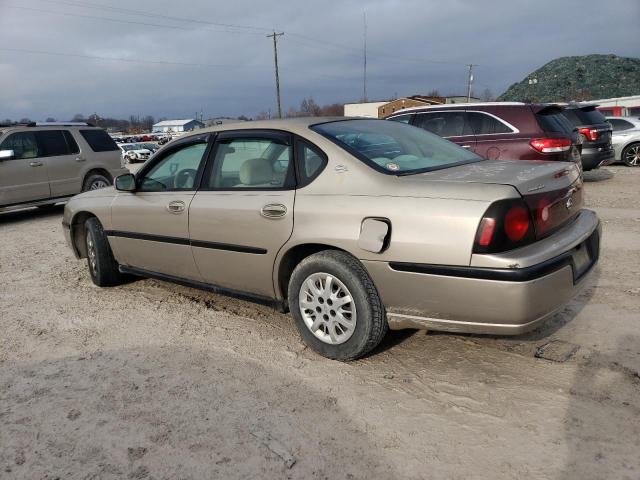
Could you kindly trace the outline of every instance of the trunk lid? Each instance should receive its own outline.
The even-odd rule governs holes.
[[[419,177],[424,180],[441,182],[510,185],[518,191],[529,208],[535,226],[536,238],[541,238],[548,235],[574,218],[583,206],[583,182],[581,170],[576,164],[567,162],[517,161],[500,160],[492,161],[487,160],[480,162],[401,178]]]

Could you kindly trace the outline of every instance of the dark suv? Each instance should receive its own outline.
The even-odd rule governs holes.
[[[589,170],[612,163],[615,159],[614,150],[612,143],[612,128],[602,113],[596,109],[596,105],[587,105],[569,104],[563,111],[563,115],[577,128],[582,142],[582,164],[584,170]]]
[[[556,105],[497,102],[493,103],[461,104],[450,104],[406,109],[395,113],[386,119],[408,123],[448,139],[488,159],[550,160],[579,162],[581,146],[577,132],[562,114],[563,107]]]

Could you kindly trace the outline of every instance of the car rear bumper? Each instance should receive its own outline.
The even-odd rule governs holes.
[[[589,170],[612,164],[615,160],[615,152],[613,148],[601,147],[593,148],[583,149],[582,154],[582,165],[584,170]]]
[[[514,335],[530,330],[561,309],[579,292],[598,260],[601,231],[600,223],[595,215],[587,215],[568,227],[569,232],[564,232],[564,236],[572,236],[582,241],[539,263],[522,268],[489,268],[404,264],[369,261],[363,262],[377,287],[387,311],[390,329],[416,328],[469,333]],[[589,260],[585,263],[584,258],[585,250],[589,255]]]

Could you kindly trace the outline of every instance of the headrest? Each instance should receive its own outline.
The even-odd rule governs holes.
[[[273,179],[273,170],[271,165],[268,160],[261,158],[253,158],[255,159],[246,160],[241,166],[239,173],[240,182],[244,185],[270,184]]]

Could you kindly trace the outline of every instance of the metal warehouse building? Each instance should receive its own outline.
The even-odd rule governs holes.
[[[152,132],[157,133],[176,132],[180,132],[191,131],[195,129],[203,128],[205,125],[201,122],[197,120],[193,119],[182,119],[180,120],[167,120],[159,122],[153,125]]]

